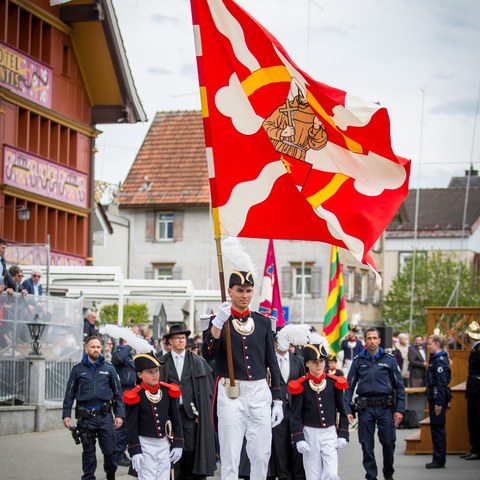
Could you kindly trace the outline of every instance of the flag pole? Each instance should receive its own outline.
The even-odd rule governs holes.
[[[215,239],[217,258],[219,277],[221,296],[222,303],[226,301],[226,292],[222,252],[220,235],[215,234],[214,240]],[[226,341],[227,357],[227,363],[229,376],[229,380],[231,389],[235,389],[235,385],[233,361],[233,356],[230,335],[230,325],[227,320],[224,325]],[[216,232],[220,230],[218,223],[218,218],[216,219],[213,215],[214,227]]]

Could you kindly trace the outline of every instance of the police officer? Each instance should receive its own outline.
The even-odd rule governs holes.
[[[433,448],[433,458],[432,462],[426,464],[426,469],[444,468],[446,459],[446,436],[445,419],[446,409],[450,399],[450,392],[448,386],[451,379],[450,362],[448,354],[445,350],[446,343],[443,335],[431,335],[428,339],[428,347],[430,354],[430,361],[427,371],[426,383],[427,391],[427,397],[429,408],[430,426]]]
[[[204,341],[202,347],[202,355],[207,361],[215,359],[215,373],[217,377],[216,405],[218,417],[218,431],[222,466],[221,471],[222,480],[237,480],[243,439],[247,440],[246,450],[251,464],[251,479],[266,479],[271,449],[272,428],[278,425],[283,418],[283,412],[279,381],[280,373],[274,350],[273,335],[270,319],[256,312],[251,312],[249,307],[252,300],[254,281],[252,273],[245,271],[235,271],[230,275],[228,293],[233,305],[224,302],[204,333]],[[224,325],[227,321],[229,326],[235,384],[230,386],[227,357],[227,342]],[[271,386],[270,390],[267,381],[267,369],[270,370]]]
[[[353,423],[352,402],[353,392],[357,389],[354,409],[358,414],[358,434],[363,454],[363,465],[366,471],[366,480],[376,480],[378,472],[374,454],[374,442],[375,426],[378,425],[378,436],[383,448],[383,473],[385,480],[393,480],[394,466],[393,468],[396,434],[395,429],[403,419],[405,400],[405,390],[403,380],[397,364],[393,356],[383,350],[380,346],[380,332],[374,328],[369,328],[363,333],[366,347],[353,361],[348,376],[348,389],[345,397],[346,407],[349,423]]]
[[[131,345],[128,345],[125,339],[120,338],[119,343],[112,357],[112,363],[119,376],[123,392],[134,388],[136,384],[136,380],[137,376],[133,358],[133,350]],[[123,425],[115,430],[115,453],[116,461],[119,466],[130,466],[130,460],[125,453],[127,448],[126,433],[126,428],[124,423]]]
[[[83,473],[82,480],[95,480],[95,472],[97,464],[95,443],[97,436],[104,458],[104,467],[107,480],[114,480],[117,466],[114,460],[114,427],[119,428],[122,424],[126,413],[122,399],[122,390],[119,379],[114,367],[110,364],[105,362],[101,353],[102,347],[99,337],[90,336],[85,340],[85,354],[81,362],[75,365],[72,370],[68,381],[64,400],[62,417],[65,428],[71,428],[71,412],[74,400],[76,399],[76,410],[77,426],[87,434],[82,439],[82,465]],[[115,418],[112,418],[112,405],[116,405],[114,411]]]

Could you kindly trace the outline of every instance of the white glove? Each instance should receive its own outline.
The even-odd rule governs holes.
[[[296,443],[296,447],[298,452],[303,455],[311,450],[307,442],[303,440]]]
[[[131,461],[131,465],[134,470],[138,472],[144,460],[144,455],[142,454],[136,454],[132,456]]]
[[[273,403],[271,419],[272,423],[272,428],[273,428],[280,424],[283,419],[284,415],[283,410],[283,405],[282,407],[283,402],[280,400],[274,400]]]
[[[223,302],[225,303],[222,303],[216,315],[212,321],[213,326],[214,326],[219,329],[222,329],[224,324],[229,318],[231,315],[231,307],[229,303],[227,302]]]
[[[176,447],[177,448],[173,448],[170,453],[170,463],[171,463],[175,464],[182,456],[183,450],[182,448]]]
[[[336,441],[335,448],[338,449],[343,449],[347,444],[347,440],[344,438],[338,437]]]

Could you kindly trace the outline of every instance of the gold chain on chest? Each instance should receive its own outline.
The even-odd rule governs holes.
[[[147,390],[145,390],[146,398],[151,402],[156,404],[157,403],[161,401],[162,397],[162,392],[159,388],[157,392],[157,393],[154,394]]]
[[[327,382],[326,379],[324,379],[319,383],[317,383],[313,382],[310,378],[309,383],[309,387],[317,393],[318,393],[324,390],[326,386]]]
[[[247,336],[253,333],[254,329],[255,329],[255,325],[254,321],[252,317],[248,317],[246,321],[241,321],[237,318],[233,318],[232,322],[233,326],[237,333],[241,335]]]

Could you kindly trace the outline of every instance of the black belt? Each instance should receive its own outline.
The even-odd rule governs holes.
[[[367,406],[381,406],[385,407],[393,405],[392,404],[392,398],[391,396],[387,396],[382,398],[372,399],[367,398]]]
[[[91,409],[91,408],[82,407],[78,407],[78,416],[82,418],[85,418],[89,416],[92,417],[105,414],[111,412],[111,405],[107,404],[100,407]]]

